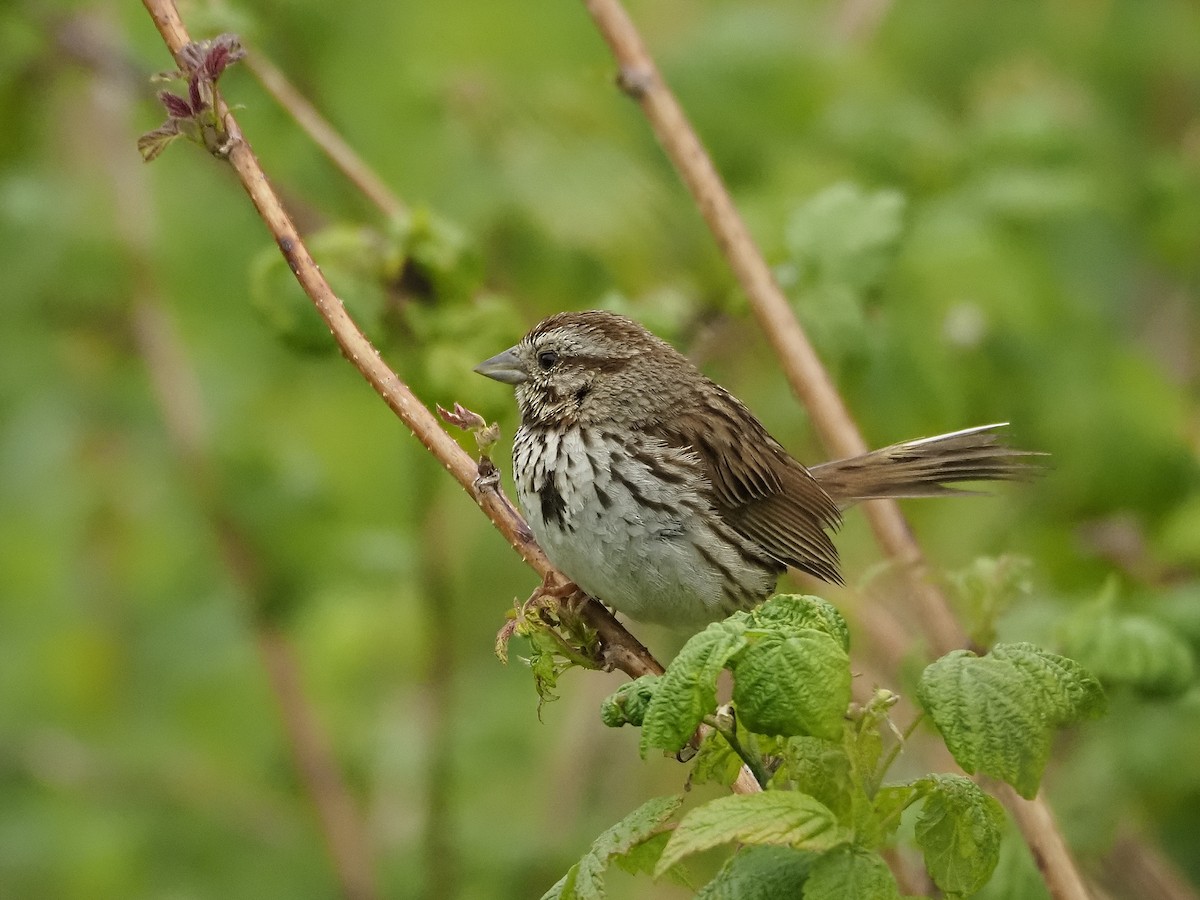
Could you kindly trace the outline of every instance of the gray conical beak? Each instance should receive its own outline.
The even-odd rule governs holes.
[[[514,385],[522,383],[528,380],[529,376],[517,353],[517,348],[513,347],[481,363],[474,368],[474,372],[501,382]]]

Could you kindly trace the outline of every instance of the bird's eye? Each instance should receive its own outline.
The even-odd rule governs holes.
[[[542,371],[547,371],[551,369],[559,359],[558,354],[552,350],[544,350],[538,354],[537,359],[539,367]]]

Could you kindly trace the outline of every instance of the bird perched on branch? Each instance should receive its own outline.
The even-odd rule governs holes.
[[[552,563],[586,592],[637,620],[691,630],[765,600],[788,565],[830,582],[841,583],[838,553],[829,534],[839,528],[842,509],[864,499],[937,496],[960,493],[951,483],[981,480],[1019,480],[1039,470],[1034,453],[1011,448],[998,441],[1000,425],[989,425],[889,446],[864,455],[807,468],[793,458],[738,399],[704,375],[681,353],[631,319],[606,311],[564,312],[543,319],[515,346],[480,364],[474,371],[515,387],[522,420],[512,448],[517,493],[533,533]]]

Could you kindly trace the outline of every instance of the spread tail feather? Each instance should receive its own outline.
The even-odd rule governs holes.
[[[812,467],[810,472],[841,508],[866,499],[927,497],[974,492],[948,486],[955,483],[972,481],[1029,480],[1046,468],[1038,460],[1047,454],[1012,448],[1001,442],[999,432],[1009,423],[997,423],[892,445],[869,453]]]

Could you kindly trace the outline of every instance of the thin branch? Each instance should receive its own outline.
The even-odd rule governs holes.
[[[260,50],[253,49],[248,52],[244,62],[263,87],[346,177],[387,217],[393,217],[405,211],[406,207],[404,203],[314,106]]]
[[[737,735],[736,718],[731,706],[727,705],[719,708],[711,718],[706,718],[706,724],[717,732],[742,761],[745,768],[752,774],[760,789],[765,789],[769,778],[761,757],[755,748],[743,744]]]
[[[1198,893],[1178,868],[1176,864],[1151,845],[1126,830],[1119,834],[1103,865],[1109,881],[1123,889],[1123,895],[1131,897],[1157,897],[1163,900],[1196,900]]]
[[[657,138],[687,186],[739,282],[792,387],[809,412],[821,440],[831,455],[848,457],[867,452],[867,446],[835,386],[789,306],[766,261],[744,223],[711,160],[674,95],[666,85],[635,26],[619,0],[584,0],[585,6],[619,65],[618,85],[640,104]],[[940,590],[924,576],[923,554],[898,506],[893,501],[873,501],[863,505],[878,545],[909,574],[918,615],[932,649],[939,655],[966,644],[967,637]],[[1026,803],[1011,792],[1003,793],[1046,877],[1046,882],[1056,900],[1087,900],[1088,891],[1042,798]]]
[[[542,576],[562,579],[536,544],[528,538],[528,528],[497,490],[476,488],[477,464],[438,423],[435,417],[389,367],[347,313],[312,258],[225,103],[219,100],[217,109],[227,140],[221,155],[230,163],[297,279],[329,327],[340,350],[410,430],[467,491],[526,562]],[[582,607],[582,615],[609,651],[606,659],[632,677],[664,671],[659,663],[601,604],[591,600]],[[191,41],[173,0],[142,0],[162,38],[178,63],[182,66],[181,52]]]

